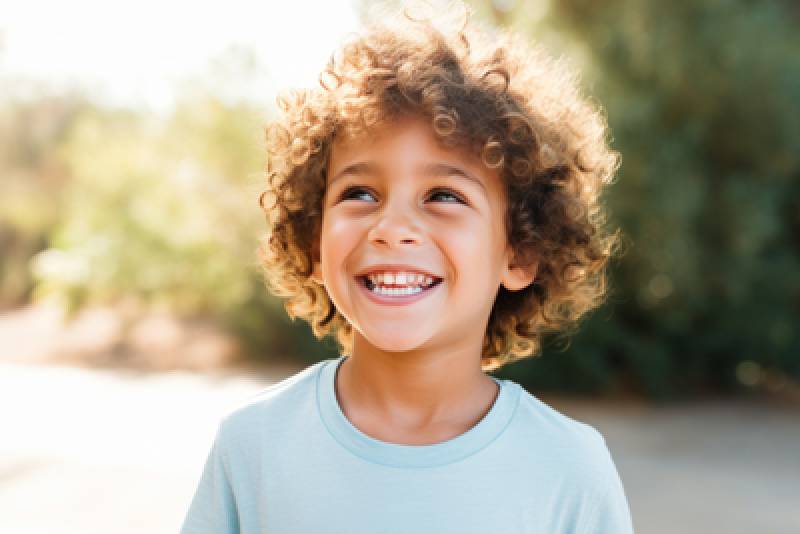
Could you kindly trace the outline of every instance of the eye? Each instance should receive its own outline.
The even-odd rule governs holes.
[[[439,189],[434,191],[431,197],[436,197],[434,196],[441,195],[448,196],[455,199],[457,202],[464,203],[464,200],[458,195],[449,190],[445,189]]]
[[[373,193],[369,189],[359,186],[350,186],[339,196],[339,201],[342,201],[356,198],[360,195],[366,195],[373,196]],[[464,204],[465,202],[462,197],[447,189],[435,189],[429,197],[432,198],[442,195],[454,199],[458,203]]]
[[[347,200],[353,197],[355,192],[362,192],[366,194],[372,195],[372,193],[367,189],[363,187],[349,187],[339,196],[339,201]]]

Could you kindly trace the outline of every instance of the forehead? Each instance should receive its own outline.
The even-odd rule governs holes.
[[[430,165],[435,163],[444,164],[463,169],[466,173],[477,177],[488,186],[499,178],[496,171],[485,166],[476,152],[467,146],[459,145],[451,147],[446,145],[435,132],[428,121],[421,117],[402,117],[374,128],[362,135],[355,137],[337,137],[332,144],[327,168],[329,181],[343,168],[357,162],[385,162],[395,167],[423,163]]]

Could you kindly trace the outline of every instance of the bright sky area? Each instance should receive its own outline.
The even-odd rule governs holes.
[[[281,87],[315,84],[319,72],[336,46],[348,33],[357,30],[358,17],[350,0],[285,1],[260,1],[232,0],[211,3],[180,1],[139,0],[135,2],[80,0],[66,2],[38,0],[0,0],[0,75],[4,79],[23,78],[42,81],[53,87],[77,86],[91,88],[92,98],[115,105],[133,106],[165,111],[172,108],[179,82],[207,74],[211,60],[225,61],[225,52],[233,47],[250,48],[268,74],[227,88],[242,97],[274,100],[275,89]]]

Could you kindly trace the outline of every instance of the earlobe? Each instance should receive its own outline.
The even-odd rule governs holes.
[[[538,262],[534,262],[533,264],[526,266],[516,266],[510,265],[507,269],[503,281],[503,286],[507,288],[510,291],[519,291],[529,286],[534,281],[538,266]]]

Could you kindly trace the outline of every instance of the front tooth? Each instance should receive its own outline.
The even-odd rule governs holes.
[[[434,278],[420,273],[377,273],[375,274],[369,275],[369,278],[374,285],[379,286],[387,286],[391,285],[408,286],[423,285],[427,286],[431,284]]]

